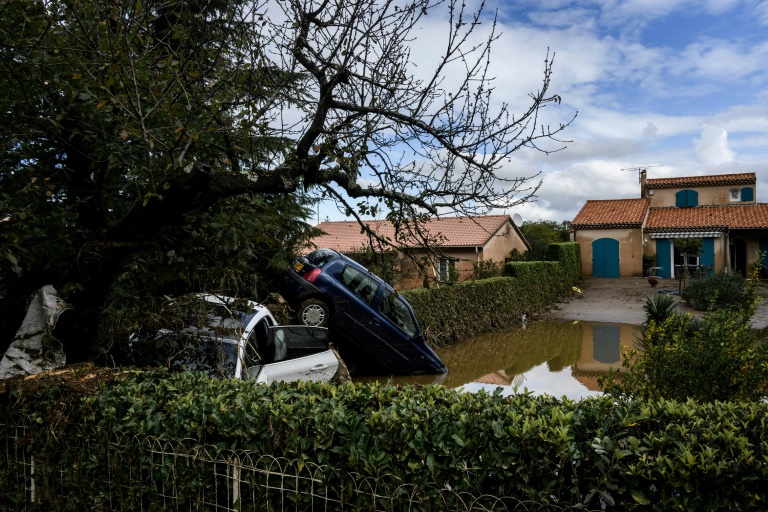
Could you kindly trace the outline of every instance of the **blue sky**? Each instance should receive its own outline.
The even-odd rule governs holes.
[[[518,213],[526,220],[571,220],[586,200],[639,197],[638,174],[621,169],[648,166],[649,178],[748,172],[758,173],[757,201],[768,203],[768,0],[593,0],[575,1],[545,0],[508,2],[490,0],[486,6],[497,10],[502,34],[494,48],[491,64],[499,99],[522,108],[529,92],[539,88],[546,50],[556,53],[551,92],[562,95],[562,105],[546,108],[545,120],[553,123],[579,113],[563,136],[571,141],[563,151],[548,155],[529,150],[519,151],[501,174],[520,176],[541,172],[543,183],[535,201],[505,212]],[[426,62],[439,51],[440,34],[445,31],[444,18],[435,10],[422,28],[413,53],[415,60]],[[328,204],[320,208],[320,219],[343,220]]]

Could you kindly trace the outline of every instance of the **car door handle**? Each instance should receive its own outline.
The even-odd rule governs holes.
[[[310,371],[319,371],[324,370],[328,368],[328,365],[324,364],[318,364],[310,368]]]

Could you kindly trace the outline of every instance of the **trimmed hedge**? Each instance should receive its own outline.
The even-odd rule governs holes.
[[[503,271],[505,277],[463,282],[448,286],[409,290],[401,293],[411,305],[428,342],[434,346],[448,345],[484,332],[504,329],[521,323],[524,316],[529,319],[547,310],[554,302],[572,294],[572,287],[578,283],[581,277],[581,268],[579,246],[574,243],[550,244],[548,255],[562,260],[540,262],[509,262],[505,264]]]
[[[580,247],[578,243],[568,242],[569,243],[549,244],[547,254],[547,261],[558,261],[562,267],[564,277],[566,282],[573,286],[577,285],[582,277],[582,267]]]
[[[201,510],[212,507],[200,498],[214,496],[226,469],[190,463],[189,457],[157,459],[142,440],[180,440],[224,454],[245,453],[282,458],[282,472],[313,465],[315,481],[290,479],[287,497],[242,476],[244,491],[239,505],[245,510],[314,510],[322,507],[321,493],[346,510],[455,510],[466,505],[467,495],[476,509],[511,510],[523,503],[526,510],[615,507],[625,510],[765,510],[768,505],[768,403],[701,403],[664,401],[649,403],[602,398],[573,402],[546,397],[464,394],[438,386],[342,385],[300,383],[265,386],[249,382],[211,380],[201,374],[152,372],[123,375],[122,380],[107,382],[98,392],[82,393],[77,386],[53,382],[32,391],[16,390],[0,404],[0,433],[6,440],[13,436],[15,425],[29,425],[26,435],[0,450],[1,510],[23,509],[29,482],[13,477],[29,470],[29,456],[34,456],[36,510],[90,509],[131,510],[162,507],[160,499],[171,488],[184,509]],[[106,476],[116,485],[104,486]]]

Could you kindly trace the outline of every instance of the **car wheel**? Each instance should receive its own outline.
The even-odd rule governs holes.
[[[321,327],[327,327],[330,317],[330,311],[328,307],[323,301],[316,299],[308,299],[301,303],[298,314],[298,318],[301,323],[308,326]]]

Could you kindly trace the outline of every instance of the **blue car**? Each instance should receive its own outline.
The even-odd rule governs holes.
[[[296,261],[286,280],[284,296],[297,310],[297,319],[304,325],[330,328],[335,333],[338,347],[345,361],[350,367],[368,372],[381,370],[403,375],[447,373],[445,365],[427,344],[409,303],[389,285],[355,261],[331,249],[319,249]]]

